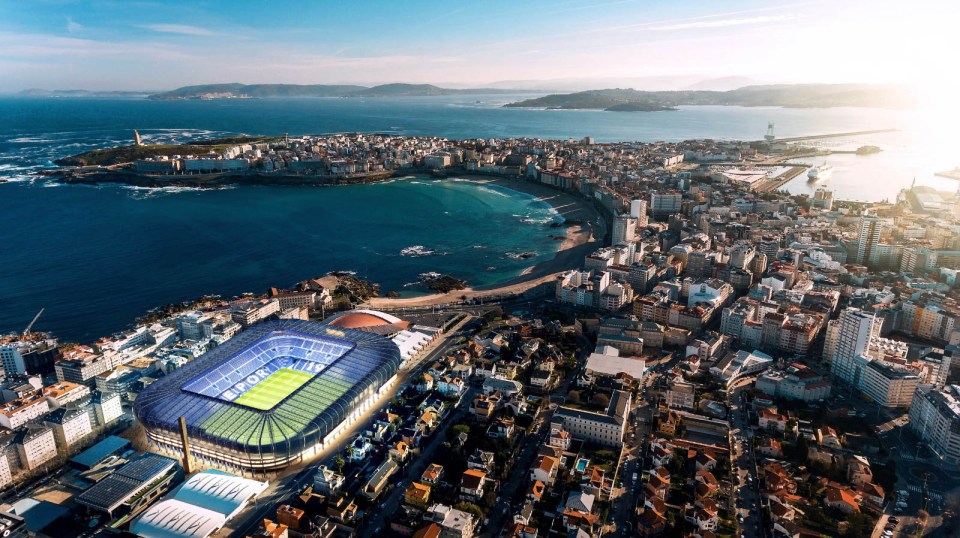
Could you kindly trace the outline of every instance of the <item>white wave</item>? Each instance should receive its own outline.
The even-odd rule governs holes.
[[[132,191],[131,197],[138,200],[152,198],[160,196],[173,195],[191,192],[202,192],[210,189],[182,186],[155,187],[151,187],[128,185],[122,185],[121,189]],[[215,190],[224,190],[236,188],[236,185],[228,185]]]
[[[6,183],[29,183],[33,181],[37,176],[20,174],[17,175],[0,177],[0,181],[1,180]]]
[[[479,190],[491,193],[492,194],[503,197],[508,198],[511,196],[510,195],[494,189],[487,187],[483,186],[479,186],[478,189]]]
[[[437,253],[437,251],[433,249],[428,248],[423,245],[414,245],[403,248],[400,252],[400,256],[419,257],[423,257],[433,255]]]
[[[18,137],[20,138],[9,139],[8,142],[15,143],[45,143],[52,142],[51,140],[44,138],[22,137]]]

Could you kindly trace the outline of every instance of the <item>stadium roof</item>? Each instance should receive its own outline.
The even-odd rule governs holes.
[[[267,483],[215,471],[203,471],[192,476],[178,488],[174,495],[174,499],[190,504],[204,507],[224,515],[228,520],[246,505],[249,500],[263,492],[268,487]]]
[[[178,419],[182,416],[186,419],[189,434],[196,450],[206,449],[211,458],[225,457],[234,466],[277,467],[295,458],[302,452],[320,442],[350,414],[372,387],[376,391],[395,375],[401,362],[400,351],[390,340],[374,334],[298,320],[276,320],[254,325],[228,341],[152,384],[139,394],[134,405],[135,416],[143,423],[152,439],[159,442],[179,437]],[[289,390],[275,404],[256,407],[246,394],[278,370],[285,368],[309,372],[313,375],[301,385],[277,387],[280,391]]]
[[[72,462],[87,468],[91,468],[106,458],[129,447],[131,441],[115,436],[109,436],[71,459]]]
[[[169,499],[160,502],[151,507],[130,526],[132,532],[144,538],[206,538],[225,524],[227,518],[221,513],[173,499]]]

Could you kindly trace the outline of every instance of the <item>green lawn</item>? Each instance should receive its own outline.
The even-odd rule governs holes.
[[[233,401],[238,404],[261,410],[269,410],[312,378],[314,374],[285,368],[275,372]]]

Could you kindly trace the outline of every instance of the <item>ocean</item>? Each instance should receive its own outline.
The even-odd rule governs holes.
[[[911,112],[846,108],[804,109],[721,107],[685,107],[673,112],[628,113],[507,109],[500,105],[529,95],[459,96],[423,98],[178,101],[0,98],[0,180],[0,256],[0,333],[22,330],[40,308],[46,308],[35,329],[51,331],[65,340],[85,342],[122,329],[147,309],[211,293],[229,296],[283,286],[333,270],[350,270],[383,285],[384,291],[413,292],[420,272],[445,272],[479,286],[508,281],[536,263],[550,259],[558,246],[548,225],[558,218],[544,201],[505,188],[464,181],[409,178],[384,184],[329,188],[301,187],[242,187],[213,191],[58,185],[31,175],[55,159],[91,149],[131,143],[136,128],[147,143],[174,142],[233,134],[293,135],[335,132],[376,132],[456,138],[531,137],[562,139],[592,136],[598,141],[761,138],[772,120],[780,137],[897,127],[901,132],[829,141],[831,147],[844,148],[873,143],[885,150],[876,156],[831,156],[835,171],[827,184],[839,199],[890,200],[916,177],[918,183],[954,191],[957,182],[935,179],[931,173],[958,165],[937,128]],[[436,252],[426,257],[401,256],[401,249],[420,245]],[[811,188],[803,177],[786,186],[790,192],[808,192]],[[514,260],[506,252],[536,252],[531,260]]]

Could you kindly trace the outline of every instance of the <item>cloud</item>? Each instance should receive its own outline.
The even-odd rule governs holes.
[[[706,20],[650,27],[649,29],[655,31],[667,31],[716,28],[747,25],[762,24],[785,21],[794,18],[789,15],[780,15],[776,16],[760,16],[745,18],[736,18],[712,20]]]
[[[78,32],[85,29],[85,26],[75,22],[71,17],[67,17],[67,32],[72,33]]]
[[[157,32],[196,36],[213,36],[218,34],[208,29],[195,26],[179,24],[151,24],[147,25],[140,25],[139,27]]]

